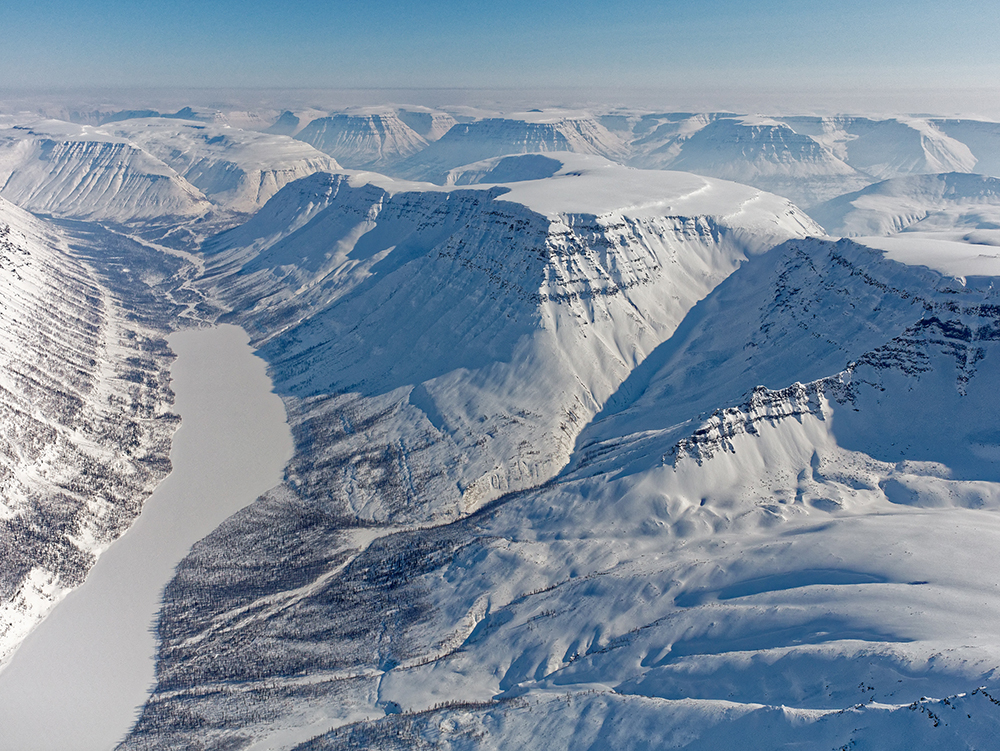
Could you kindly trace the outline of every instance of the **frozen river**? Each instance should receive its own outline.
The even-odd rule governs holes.
[[[69,594],[29,636],[0,675],[0,751],[75,751],[106,751],[113,748],[128,731],[153,684],[155,640],[151,630],[164,586],[189,548],[226,518],[281,481],[283,468],[292,454],[292,441],[281,400],[272,392],[263,361],[253,355],[245,332],[234,325],[175,333],[168,340],[177,357],[172,369],[172,387],[176,395],[175,411],[183,417],[170,454],[174,469],[150,497],[135,525],[100,558],[83,585]]]

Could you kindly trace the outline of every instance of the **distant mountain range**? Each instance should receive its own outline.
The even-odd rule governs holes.
[[[158,618],[157,684],[120,749],[683,748],[989,748],[1000,730],[999,568],[990,552],[1000,541],[1000,435],[997,425],[1000,247],[1000,124],[939,118],[769,117],[725,113],[479,112],[387,107],[254,113],[94,111],[75,122],[10,118],[0,132],[0,408],[6,433],[0,459],[0,657],[2,661],[128,527],[168,467],[174,429],[165,333],[180,327],[230,322],[245,328],[284,402],[296,445],[283,482],[203,538],[178,565]]]

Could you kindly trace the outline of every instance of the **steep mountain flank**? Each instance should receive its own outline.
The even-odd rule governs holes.
[[[167,369],[171,355],[159,333],[140,320],[141,299],[125,300],[113,294],[61,232],[0,199],[0,410],[4,431],[0,444],[0,618],[0,660],[4,660],[30,630],[72,588],[81,582],[97,556],[130,527],[146,497],[169,470],[169,442],[178,421],[168,410],[172,400]]]

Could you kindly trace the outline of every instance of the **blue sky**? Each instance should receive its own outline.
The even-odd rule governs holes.
[[[991,86],[1000,73],[1000,15],[995,1],[823,2],[702,0],[698,2],[504,0],[500,2],[436,0],[336,0],[321,2],[151,0],[39,0],[3,9],[0,54],[0,88],[105,87],[488,87],[712,87]]]

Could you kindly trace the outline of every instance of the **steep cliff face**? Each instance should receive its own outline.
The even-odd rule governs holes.
[[[178,420],[168,411],[172,398],[167,370],[171,356],[162,337],[135,318],[138,301],[124,301],[111,293],[60,232],[0,198],[0,420],[5,428],[0,443],[0,648],[0,661],[5,659],[29,631],[69,589],[81,583],[96,557],[130,526],[148,495],[169,470],[169,442]]]
[[[57,216],[122,223],[164,217],[188,220],[204,215],[212,208],[201,192],[165,163],[126,141],[88,126],[76,126],[56,121],[46,121],[28,126],[16,126],[0,132],[0,195],[28,210]]]

